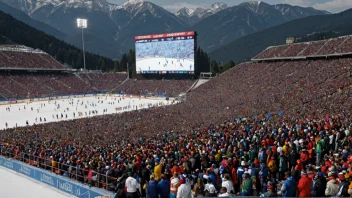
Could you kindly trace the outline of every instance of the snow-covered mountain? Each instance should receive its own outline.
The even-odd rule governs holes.
[[[85,37],[87,49],[93,52],[106,55],[112,57],[118,57],[130,49],[134,46],[134,36],[154,33],[182,31],[187,30],[187,25],[173,14],[159,6],[147,1],[134,0],[130,0],[121,5],[112,4],[104,0],[0,0],[14,7],[23,11],[32,17],[32,18],[50,25],[68,36],[66,40],[74,45],[81,46],[80,35],[80,31],[76,26],[76,18],[84,18],[88,19],[88,27],[85,31]]]
[[[202,20],[194,25],[194,29],[196,29],[199,34],[198,39],[198,44],[204,49],[208,51],[213,51],[213,50],[239,38],[255,32],[259,31],[293,20],[313,15],[324,15],[329,13],[325,11],[316,10],[312,8],[306,8],[284,4],[275,5],[271,5],[261,1],[251,1],[242,3],[236,6],[231,7],[218,12]],[[266,38],[257,38],[261,40]]]
[[[229,7],[228,6],[226,3],[219,2],[217,3],[212,4],[210,8],[206,9],[200,7],[195,9],[190,9],[185,7],[176,12],[176,16],[178,17],[186,23],[190,25],[192,25],[198,22],[203,19],[212,15]]]
[[[275,5],[270,5],[264,2],[258,1],[247,2],[236,6],[230,7],[223,3],[214,3],[208,8],[199,8],[195,9],[183,8],[179,10],[176,14],[171,13],[163,8],[148,1],[138,0],[129,0],[123,4],[117,5],[110,3],[106,0],[0,0],[7,4],[24,12],[37,21],[43,22],[53,27],[66,35],[65,40],[77,46],[81,46],[81,30],[76,27],[76,18],[84,18],[88,19],[88,27],[85,31],[85,40],[86,48],[92,52],[105,55],[114,58],[118,57],[123,53],[134,47],[134,36],[139,35],[167,32],[171,32],[195,30],[199,33],[198,40],[198,44],[207,51],[211,51],[240,37],[292,20],[312,15],[323,14],[328,14],[327,12],[316,10],[312,8],[305,8],[283,4]]]

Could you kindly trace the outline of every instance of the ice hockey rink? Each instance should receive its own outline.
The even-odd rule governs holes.
[[[70,195],[59,191],[47,185],[37,182],[26,177],[18,174],[13,171],[7,169],[0,166],[0,198],[18,198],[22,197],[37,198],[61,198],[74,197]]]
[[[168,101],[164,99],[151,99],[114,96],[92,96],[90,97],[83,97],[42,101],[38,101],[30,103],[6,104],[0,105],[0,129],[12,128],[14,127],[27,126],[26,122],[28,121],[28,125],[38,124],[42,124],[50,122],[56,122],[66,120],[76,119],[101,115],[120,113],[127,111],[139,110],[155,106],[171,105],[173,101]]]
[[[183,59],[163,58],[147,58],[145,59],[140,59],[136,61],[136,66],[137,72],[150,71],[188,71],[193,72],[194,70],[194,60],[188,59]]]

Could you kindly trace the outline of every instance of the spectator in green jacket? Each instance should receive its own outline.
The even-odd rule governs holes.
[[[241,195],[244,196],[251,196],[252,192],[252,181],[249,174],[247,173],[244,174],[244,179],[242,183],[242,191]]]
[[[316,153],[316,165],[319,165],[321,158],[322,151],[324,147],[324,141],[323,139],[319,139],[317,142],[315,151]]]

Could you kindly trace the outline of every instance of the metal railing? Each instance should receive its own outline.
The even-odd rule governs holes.
[[[87,185],[90,187],[95,187],[104,189],[110,191],[114,191],[114,189],[109,187],[112,185],[116,186],[115,181],[117,181],[117,178],[109,176],[108,175],[99,173],[95,171],[86,169],[82,165],[81,167],[68,165],[63,163],[57,162],[50,158],[46,158],[33,155],[16,150],[12,150],[7,148],[0,147],[0,155],[6,158],[10,158],[14,160],[20,161],[29,165],[46,170],[57,175],[61,175],[62,176],[76,181]],[[90,178],[88,177],[90,170],[92,177]]]

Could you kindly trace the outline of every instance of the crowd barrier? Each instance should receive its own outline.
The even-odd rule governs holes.
[[[89,186],[75,182],[71,181],[64,177],[50,173],[50,172],[43,170],[37,168],[18,161],[0,156],[0,166],[9,169],[40,182],[58,189],[68,194],[81,198],[107,198],[114,197],[113,193],[106,191],[101,190],[93,187],[91,189]]]

